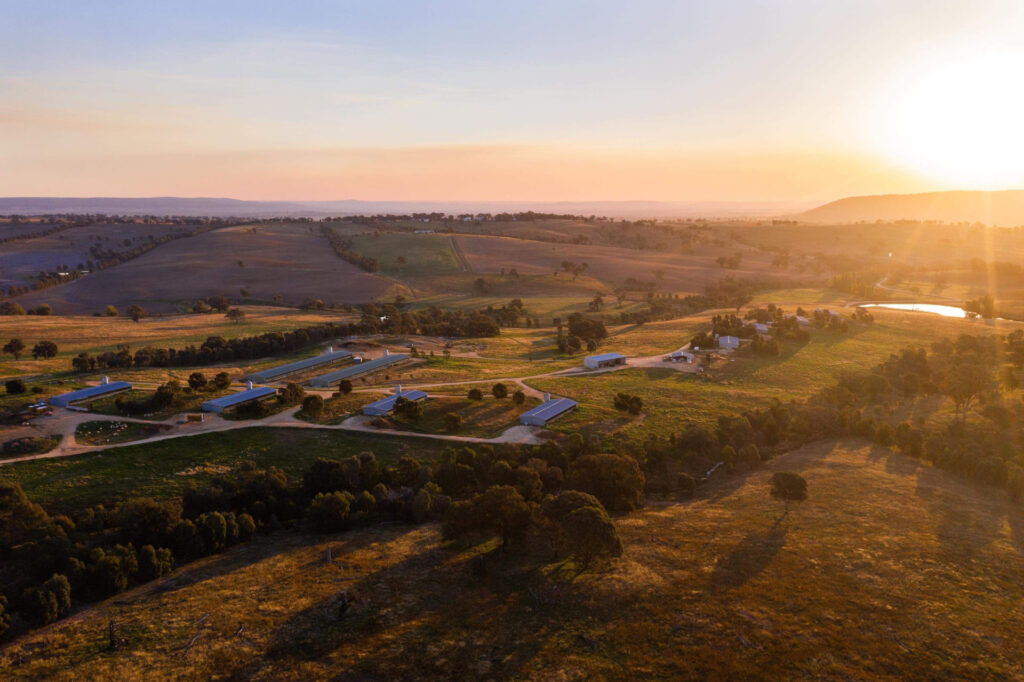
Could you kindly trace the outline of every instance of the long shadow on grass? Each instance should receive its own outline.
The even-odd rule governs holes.
[[[741,587],[764,571],[785,544],[787,529],[782,523],[784,514],[765,532],[750,533],[739,542],[730,553],[721,559],[716,566],[710,580],[710,591],[727,590]]]

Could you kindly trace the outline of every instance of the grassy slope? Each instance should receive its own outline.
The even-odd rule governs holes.
[[[575,579],[545,577],[551,566],[509,563],[496,565],[485,580],[471,579],[467,556],[442,548],[437,527],[379,526],[327,538],[281,533],[177,571],[160,585],[145,586],[14,643],[1,652],[13,677],[66,676],[133,679],[198,674],[298,680],[336,676],[553,679],[620,678],[744,678],[753,674],[764,679],[1020,678],[1024,668],[1013,644],[1024,626],[1024,585],[1018,580],[1024,546],[1024,514],[1021,509],[890,451],[855,442],[815,444],[778,458],[748,477],[725,480],[690,503],[662,504],[616,520],[626,553],[607,570]],[[810,499],[781,520],[782,506],[768,497],[768,480],[774,470],[798,470],[809,482]],[[342,589],[361,601],[340,621],[329,620],[324,606]],[[106,625],[114,618],[128,645],[118,653],[105,652]],[[335,562],[328,566],[321,557],[330,544]],[[181,650],[198,633],[202,633],[186,656]]]

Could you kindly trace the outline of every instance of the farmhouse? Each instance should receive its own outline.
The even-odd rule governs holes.
[[[621,365],[626,365],[626,357],[618,353],[604,353],[584,358],[584,367],[588,369],[596,369]]]
[[[740,338],[733,336],[726,335],[717,337],[719,347],[725,349],[737,349],[740,344]]]
[[[520,415],[520,420],[521,424],[541,427],[545,426],[551,421],[571,411],[577,407],[577,402],[567,398],[559,398],[551,401],[549,394],[545,394],[545,402],[541,405],[534,408]]]
[[[395,393],[387,397],[364,406],[362,410],[363,414],[369,416],[384,416],[390,413],[394,408],[396,402],[400,398],[415,402],[425,399],[428,395],[424,392],[419,390],[412,390],[402,391],[401,386],[396,386]]]
[[[270,398],[277,394],[277,389],[270,387],[265,387],[253,388],[251,380],[247,390],[234,393],[214,399],[209,400],[202,403],[202,410],[206,412],[211,412],[220,413],[227,409],[239,406],[243,404]]]
[[[313,357],[260,371],[249,376],[249,381],[256,383],[264,383],[282,378],[289,375],[308,369],[333,364],[350,358],[352,354],[348,351],[335,351],[329,346],[326,353]]]
[[[391,354],[385,351],[385,355],[370,361],[361,361],[358,357],[356,364],[313,378],[309,382],[310,386],[324,388],[333,386],[343,379],[348,379],[384,368],[407,359],[409,355],[403,354]]]
[[[132,389],[132,384],[122,381],[110,382],[108,377],[104,376],[100,385],[86,388],[51,397],[49,401],[50,406],[68,407],[78,403],[86,402]]]

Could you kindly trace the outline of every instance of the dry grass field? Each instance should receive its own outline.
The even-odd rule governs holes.
[[[731,255],[736,249],[699,248],[693,255],[668,252],[642,251],[613,247],[542,242],[502,237],[459,235],[457,240],[475,271],[493,273],[514,268],[521,274],[549,274],[561,269],[562,261],[585,262],[590,266],[585,273],[608,287],[614,286],[631,277],[641,281],[657,281],[662,289],[673,292],[701,293],[706,285],[727,275],[780,279],[780,271],[771,268],[769,255],[750,250],[744,251],[741,267],[735,270],[724,270],[714,260],[721,255]],[[572,275],[561,271],[557,278],[572,281]],[[663,279],[657,280],[655,273],[658,269],[663,271]]]
[[[987,490],[975,488],[886,449],[849,441],[817,443],[774,459],[753,475],[729,478],[701,490],[692,502],[654,502],[644,511],[615,519],[626,552],[611,564],[579,575],[540,556],[486,559],[487,575],[474,578],[468,560],[491,545],[461,551],[441,544],[437,527],[376,526],[329,537],[279,533],[175,571],[171,576],[82,611],[0,649],[0,661],[9,679],[187,679],[216,677],[260,680],[445,678],[450,679],[734,679],[756,677],[764,679],[1015,679],[1024,675],[1016,645],[1024,620],[1019,604],[1024,597],[1024,512]],[[768,496],[770,475],[779,470],[797,471],[808,480],[810,498],[784,516],[782,505]],[[110,621],[125,644],[116,652],[106,649]],[[354,599],[351,609],[338,617],[337,598],[344,591]]]
[[[367,273],[339,258],[316,226],[299,224],[230,227],[172,242],[130,261],[57,287],[23,296],[18,300],[26,307],[49,302],[59,314],[88,314],[112,304],[120,308],[135,303],[155,312],[174,312],[198,299],[218,295],[258,302],[270,302],[278,295],[285,304],[297,304],[308,298],[319,298],[329,303],[362,303],[386,292],[391,285],[386,279]]]

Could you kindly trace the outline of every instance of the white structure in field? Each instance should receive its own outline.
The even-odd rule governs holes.
[[[719,347],[725,349],[737,349],[740,344],[740,338],[733,336],[726,335],[717,337]]]
[[[567,398],[551,399],[549,394],[545,394],[545,402],[538,406],[520,415],[520,420],[521,424],[541,427],[545,426],[551,421],[571,411],[577,407],[577,402]]]
[[[588,369],[596,369],[626,364],[626,357],[618,353],[604,353],[584,358],[584,367]]]

